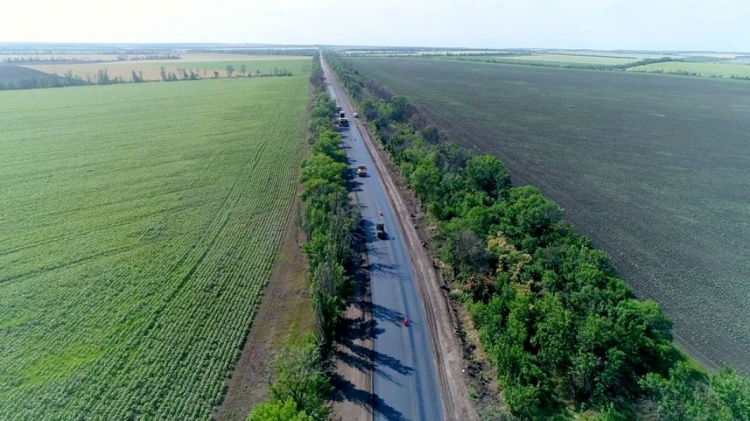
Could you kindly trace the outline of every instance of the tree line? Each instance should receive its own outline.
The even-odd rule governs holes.
[[[181,55],[172,53],[162,54],[135,54],[123,53],[117,55],[117,61],[129,61],[152,60],[177,60],[181,59]]]
[[[3,59],[3,62],[10,63],[60,63],[58,62],[67,63],[74,63],[78,62],[82,63],[99,62],[103,60],[92,60],[87,58],[75,57],[67,57],[63,56],[55,57],[35,57],[31,56],[29,57],[7,57]]]
[[[121,76],[109,76],[108,68],[100,69],[95,73],[84,78],[69,71],[62,76],[57,74],[25,76],[5,81],[0,80],[0,91],[5,90],[31,89],[91,85],[105,85],[125,83],[140,83],[147,82],[141,71],[132,70],[130,80],[127,80]],[[178,68],[174,71],[169,71],[163,65],[160,69],[161,80],[169,82],[184,80],[197,80],[209,77],[220,78],[221,72],[212,69],[209,74],[207,69]],[[239,76],[246,77],[286,77],[293,76],[293,73],[285,68],[275,68],[270,72],[264,73],[257,69],[253,72],[248,70],[244,63],[240,68]],[[226,65],[226,77],[235,77],[235,68],[231,65]]]
[[[614,420],[646,415],[662,420],[750,420],[750,382],[728,366],[717,374],[705,374],[677,358],[671,335],[672,323],[653,300],[637,300],[628,285],[619,278],[610,257],[564,222],[562,209],[532,186],[513,187],[509,173],[498,159],[489,155],[479,155],[450,141],[448,134],[438,128],[427,114],[402,97],[364,76],[335,53],[325,52],[327,60],[357,102],[360,111],[437,227],[433,240],[438,257],[444,262],[444,278],[461,286],[455,297],[465,304],[478,331],[483,349],[497,373],[511,417],[536,420],[562,411],[571,401],[578,410],[598,409],[598,418]],[[632,402],[646,402],[641,407]]]
[[[352,287],[352,277],[358,258],[357,251],[362,237],[359,209],[352,203],[346,187],[347,161],[345,153],[340,149],[341,135],[332,130],[335,105],[322,84],[322,69],[316,56],[310,81],[314,89],[309,130],[310,151],[302,166],[301,180],[304,186],[301,197],[304,202],[304,212],[301,219],[301,225],[307,239],[302,248],[308,259],[308,276],[311,282],[311,304],[315,315],[316,335],[299,345],[289,345],[275,358],[271,366],[274,378],[270,388],[270,401],[255,407],[249,416],[250,421],[292,420],[301,421],[324,420],[328,417],[328,401],[332,388],[329,376],[330,358],[333,354],[337,327]]]
[[[593,64],[556,62],[552,61],[546,62],[539,62],[524,60],[512,60],[513,55],[508,55],[508,59],[503,58],[501,59],[490,58],[484,59],[474,59],[458,56],[453,60],[462,61],[470,61],[503,64],[523,65],[527,66],[565,68],[587,70],[624,71],[630,68],[656,63],[677,62],[684,62],[684,59],[668,57],[654,58],[647,58],[627,63],[614,65],[602,64]]]

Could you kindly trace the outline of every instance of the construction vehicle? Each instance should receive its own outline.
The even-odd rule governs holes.
[[[339,111],[339,118],[344,118],[345,116],[345,112],[340,110]]]
[[[378,239],[384,239],[386,238],[386,234],[384,230],[384,224],[380,223],[376,224],[376,234]]]
[[[364,166],[358,166],[357,171],[358,176],[361,177],[366,177],[367,175],[367,168]]]
[[[348,119],[344,118],[339,118],[338,123],[340,127],[347,127],[349,126],[349,122]]]

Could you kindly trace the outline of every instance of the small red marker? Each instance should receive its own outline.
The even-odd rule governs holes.
[[[408,319],[405,317],[403,321],[404,326],[407,326],[408,328]]]
[[[379,211],[379,214],[382,218],[383,214],[382,211]]]

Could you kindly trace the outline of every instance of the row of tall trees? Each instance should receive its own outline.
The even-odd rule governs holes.
[[[45,75],[38,71],[33,75],[10,78],[6,80],[0,80],[0,90],[34,89],[98,84],[103,85],[129,82],[121,76],[110,76],[108,70],[106,68],[98,70],[95,74],[87,76],[85,79],[79,76],[73,76],[72,71],[68,71],[62,76],[56,75]],[[207,69],[202,69],[182,68],[176,68],[174,72],[169,70],[164,66],[160,67],[160,76],[162,81],[196,80],[208,77],[219,78],[221,72],[214,70],[207,76]],[[259,68],[253,72],[249,71],[246,64],[240,66],[239,74],[244,77],[293,76],[292,72],[284,68],[275,68],[269,73],[262,73]],[[132,70],[130,82],[141,83],[148,81],[144,78],[143,72]],[[230,64],[226,66],[226,77],[232,77],[235,71],[234,66]]]
[[[181,59],[181,55],[172,53],[156,54],[133,54],[123,53],[117,55],[117,61],[129,61],[152,60],[177,60]]]
[[[491,155],[478,155],[454,143],[405,97],[394,94],[365,77],[334,53],[325,53],[329,63],[358,102],[360,111],[399,167],[408,184],[439,228],[434,239],[438,255],[446,265],[445,276],[462,287],[458,298],[464,301],[478,330],[484,351],[497,371],[505,401],[516,417],[542,418],[573,401],[579,409],[598,408],[602,419],[617,419],[635,411],[626,403],[641,400],[654,401],[656,419],[750,419],[750,383],[728,367],[717,376],[703,377],[696,371],[686,380],[683,363],[674,364],[671,323],[654,300],[636,300],[630,288],[619,278],[608,254],[594,248],[589,239],[576,233],[563,219],[563,211],[532,186],[512,187],[510,176],[501,162]],[[708,401],[712,404],[699,411],[690,408]]]
[[[301,180],[304,186],[301,196],[305,204],[301,224],[307,240],[302,248],[308,259],[308,275],[311,282],[311,305],[314,311],[317,330],[314,340],[310,340],[301,345],[287,347],[276,359],[272,367],[275,377],[270,390],[272,400],[254,408],[248,419],[253,421],[288,420],[308,421],[326,419],[328,415],[327,401],[332,390],[327,368],[334,348],[336,329],[351,289],[352,272],[357,259],[358,238],[361,238],[359,209],[351,202],[346,186],[346,155],[340,148],[341,136],[332,130],[335,105],[322,85],[322,69],[316,56],[310,78],[314,91],[310,116],[309,137],[312,147],[302,166]]]
[[[256,77],[279,76],[293,76],[292,72],[284,68],[277,68],[275,67],[271,73],[262,73],[260,69],[256,69],[254,73],[252,72],[248,72],[248,68],[246,64],[241,64],[239,70],[239,76],[244,77]],[[236,70],[232,64],[228,64],[225,69],[227,77],[233,77]]]

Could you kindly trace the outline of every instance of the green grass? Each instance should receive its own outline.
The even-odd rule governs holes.
[[[504,160],[516,184],[534,184],[566,210],[566,218],[612,256],[621,274],[640,297],[656,298],[675,322],[676,344],[701,361],[716,365],[731,364],[750,374],[750,259],[750,204],[750,162],[747,135],[750,131],[750,82],[620,72],[605,72],[422,59],[350,58],[357,68],[423,107],[460,143],[481,153],[490,153]]]
[[[167,67],[170,66],[182,68],[188,68],[214,70],[225,72],[228,65],[232,65],[237,73],[240,69],[243,64],[247,66],[248,73],[255,73],[257,69],[263,74],[273,73],[274,69],[286,69],[294,75],[308,74],[311,70],[311,63],[310,59],[291,59],[287,60],[244,60],[222,61],[186,62],[166,62],[157,66],[163,65]]]
[[[717,62],[713,63],[709,62],[666,62],[664,63],[657,63],[641,66],[633,67],[627,70],[637,72],[692,73],[701,76],[729,78],[733,76],[737,77],[750,78],[750,64],[737,64]]]
[[[0,150],[0,197],[3,202],[0,229],[0,419],[207,419],[224,394],[223,385],[239,354],[272,267],[290,212],[302,153],[308,83],[306,76],[281,78],[231,79],[0,92]]]

